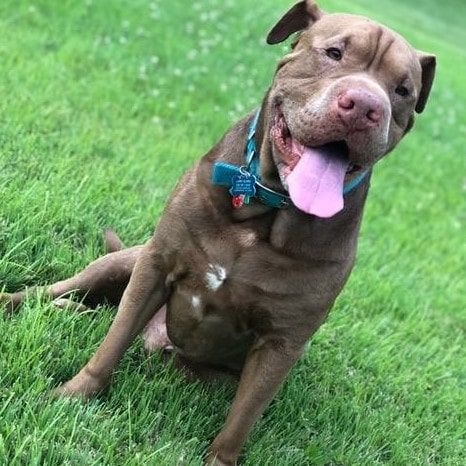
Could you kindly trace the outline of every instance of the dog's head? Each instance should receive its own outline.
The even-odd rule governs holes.
[[[331,199],[344,183],[371,166],[391,150],[410,129],[414,122],[414,114],[424,111],[435,73],[435,57],[416,50],[395,32],[367,18],[346,14],[324,14],[312,0],[306,0],[298,3],[289,10],[272,29],[267,38],[268,44],[280,43],[293,33],[299,32],[292,45],[291,51],[280,60],[267,101],[270,122],[273,158],[278,170],[282,184],[288,189],[295,204],[303,210],[324,217],[332,215],[343,199]],[[317,200],[321,205],[315,208],[311,206],[323,188],[330,199]]]

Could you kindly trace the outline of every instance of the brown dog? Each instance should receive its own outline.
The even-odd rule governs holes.
[[[182,177],[169,201],[152,238],[144,245],[122,250],[117,238],[109,233],[110,253],[94,262],[76,276],[43,289],[54,299],[74,292],[83,297],[84,303],[93,305],[105,299],[120,306],[114,322],[96,353],[74,378],[57,388],[60,394],[89,396],[105,387],[126,348],[145,327],[146,344],[154,348],[172,345],[176,353],[194,366],[241,373],[238,389],[224,427],[210,446],[207,462],[218,465],[234,465],[249,430],[272,398],[309,339],[323,321],[349,275],[354,261],[360,222],[369,185],[371,167],[400,141],[413,125],[415,112],[423,112],[434,77],[435,57],[416,51],[398,34],[366,18],[344,14],[323,14],[312,0],[298,2],[276,25],[268,35],[268,43],[278,43],[299,30],[291,51],[279,62],[276,74],[257,115],[251,113],[234,125],[221,140]],[[25,296],[25,292],[2,296],[12,310]]]

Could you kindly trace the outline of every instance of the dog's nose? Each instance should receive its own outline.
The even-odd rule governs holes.
[[[351,129],[362,130],[376,126],[381,119],[383,114],[383,108],[380,99],[372,92],[363,88],[352,88],[339,95],[338,100],[338,113],[346,125]]]

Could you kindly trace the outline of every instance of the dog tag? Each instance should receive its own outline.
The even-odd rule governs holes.
[[[232,178],[232,185],[229,193],[233,196],[243,195],[248,201],[250,196],[254,196],[256,192],[255,184],[257,179],[252,175],[246,172],[237,175]]]

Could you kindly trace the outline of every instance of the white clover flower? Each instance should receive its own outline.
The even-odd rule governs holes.
[[[243,104],[240,102],[236,102],[235,105],[235,110],[239,113],[240,113],[244,112],[245,108]]]
[[[138,72],[138,77],[143,80],[147,79],[147,73],[146,75],[147,69],[147,68],[145,64],[141,64],[139,67]]]
[[[191,49],[187,54],[187,59],[190,60],[194,60],[198,55],[198,51],[195,49]]]

